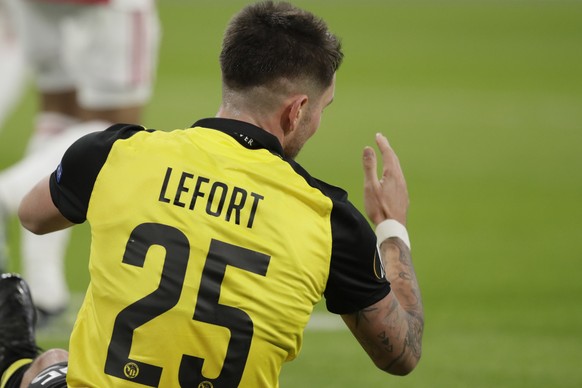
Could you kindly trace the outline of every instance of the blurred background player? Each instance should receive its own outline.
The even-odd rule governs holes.
[[[154,0],[21,0],[13,4],[22,17],[22,41],[26,59],[32,68],[39,94],[39,110],[35,119],[33,135],[29,141],[24,159],[0,173],[0,223],[5,224],[9,216],[14,214],[23,195],[43,176],[55,168],[67,147],[84,134],[104,129],[113,123],[141,123],[143,109],[151,95],[156,66],[160,34],[160,25]],[[69,294],[64,272],[63,260],[70,232],[62,232],[40,237],[22,230],[22,269],[42,319],[62,312],[67,306]]]
[[[25,63],[17,28],[18,28],[17,16],[12,4],[13,0],[0,0],[0,107],[0,129],[2,128],[5,121],[13,106],[16,104],[23,89],[25,76]]]
[[[13,0],[0,0],[0,111],[0,132],[4,125],[4,123],[11,111],[18,101],[24,87],[25,73],[25,61],[19,37],[17,17],[16,12],[13,6]],[[0,270],[4,269],[7,264],[7,246],[3,243],[5,240],[5,235],[4,225],[0,224]]]

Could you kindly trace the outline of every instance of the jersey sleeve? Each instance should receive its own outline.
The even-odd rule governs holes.
[[[330,312],[338,314],[349,314],[360,310],[377,302],[386,296],[390,291],[390,283],[386,280],[384,271],[377,247],[376,237],[374,232],[365,218],[347,199],[347,194],[338,198],[337,194],[333,200],[334,204],[331,217],[332,237],[332,255],[328,280],[324,294],[326,301],[327,308]]]
[[[96,132],[83,136],[69,147],[56,170],[52,173],[49,182],[52,201],[64,217],[74,223],[81,223],[85,222],[89,202],[95,181],[101,169],[104,164],[115,141],[128,138],[140,131],[145,130],[141,126],[122,124],[116,124],[103,131]]]

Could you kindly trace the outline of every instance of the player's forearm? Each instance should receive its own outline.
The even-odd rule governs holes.
[[[424,314],[420,291],[412,262],[409,248],[399,238],[391,238],[384,241],[380,248],[385,268],[387,278],[391,284],[392,292],[398,302],[398,309],[401,313],[396,312],[389,315],[393,325],[402,324],[403,341],[401,356],[384,369],[388,372],[398,374],[402,371],[407,374],[412,364],[413,369],[419,360],[421,355],[424,324]]]
[[[423,309],[418,285],[410,257],[410,251],[400,239],[392,238],[385,241],[381,247],[381,252],[387,273],[387,277],[392,283],[392,290],[386,297],[376,303],[353,314],[342,315],[342,318],[377,367],[389,373],[397,375],[404,375],[410,373],[417,365],[421,355],[424,320]]]
[[[386,273],[386,277],[390,281],[392,290],[397,297],[399,302],[404,310],[415,315],[423,316],[423,309],[420,290],[412,262],[409,248],[398,238],[389,238],[381,244],[380,249]]]

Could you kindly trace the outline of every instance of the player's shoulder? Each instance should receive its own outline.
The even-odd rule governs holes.
[[[129,138],[137,133],[151,133],[156,131],[152,129],[147,129],[141,125],[133,124],[129,124],[119,123],[110,126],[102,132],[102,137],[112,139],[112,140]]]
[[[115,142],[119,140],[128,139],[138,133],[148,131],[143,127],[138,125],[122,124],[116,124],[104,129],[88,133],[82,136],[78,139],[70,146],[65,155],[69,157],[80,158],[84,159],[96,157],[100,160],[102,155],[107,155],[112,148]]]
[[[345,190],[338,186],[333,185],[320,179],[313,178],[317,183],[318,187],[329,197],[333,200],[339,202],[348,202],[348,194]]]
[[[336,202],[348,202],[348,195],[346,191],[340,187],[334,185],[313,176],[298,163],[289,159],[288,163],[289,162],[296,173],[302,176],[310,186],[316,188],[333,201]]]
[[[83,146],[96,147],[104,147],[109,148],[114,143],[119,140],[128,139],[139,133],[145,133],[154,131],[152,130],[146,130],[143,126],[132,124],[115,124],[103,130],[94,132],[82,137],[78,143]]]

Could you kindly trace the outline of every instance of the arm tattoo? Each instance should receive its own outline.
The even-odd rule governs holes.
[[[407,299],[407,318],[408,328],[405,343],[405,347],[409,348],[413,356],[418,359],[421,355],[423,329],[424,327],[424,319],[423,310],[420,292],[412,264],[410,255],[410,251],[399,244],[399,262],[411,272],[403,271],[399,272],[399,278],[408,282],[410,289],[410,293]]]
[[[418,359],[421,356],[422,342],[421,343],[423,333],[424,321],[422,317],[415,314],[409,314],[407,320],[408,318],[408,330],[407,334],[406,343],[409,346],[414,357]]]
[[[385,350],[389,352],[393,352],[393,345],[390,341],[390,340],[385,331],[382,331],[378,336],[379,339]]]
[[[358,328],[361,320],[368,322],[370,322],[369,318],[368,318],[367,314],[377,311],[377,309],[373,307],[368,307],[357,312],[356,315],[356,328]]]
[[[382,245],[387,278],[392,284],[392,297],[388,300],[384,300],[353,314],[350,328],[358,341],[379,368],[392,373],[417,362],[421,355],[424,318],[420,291],[411,259],[409,250],[400,239],[391,239]]]

